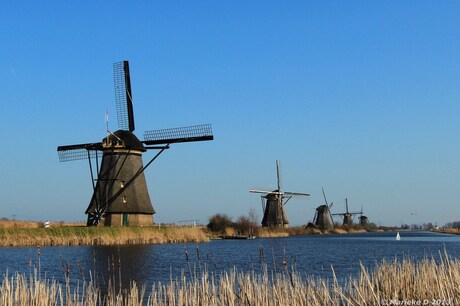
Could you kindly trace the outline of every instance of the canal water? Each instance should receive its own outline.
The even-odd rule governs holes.
[[[396,233],[392,232],[313,236],[296,236],[281,238],[260,238],[252,240],[215,240],[205,243],[189,243],[150,245],[46,247],[7,247],[0,248],[0,271],[10,275],[16,271],[27,274],[37,272],[40,276],[65,282],[67,276],[73,285],[92,279],[102,286],[110,279],[127,288],[131,281],[149,286],[159,282],[164,283],[178,279],[189,279],[206,271],[215,274],[231,270],[260,272],[264,269],[271,271],[296,271],[303,276],[313,276],[331,279],[334,271],[339,281],[357,275],[361,264],[371,269],[383,260],[400,260],[404,258],[419,260],[427,257],[439,259],[446,253],[453,258],[460,258],[460,236],[420,231],[422,232],[402,232],[400,241],[395,239]]]

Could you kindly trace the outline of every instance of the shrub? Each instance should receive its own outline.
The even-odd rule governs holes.
[[[250,217],[242,216],[241,216],[237,219],[236,224],[236,228],[240,234],[246,234],[251,232],[251,229],[253,229],[257,227],[257,225],[255,222],[251,221]]]
[[[225,214],[215,214],[209,218],[209,222],[207,226],[208,229],[213,232],[224,233],[226,228],[233,227],[233,223],[231,219],[232,218]]]

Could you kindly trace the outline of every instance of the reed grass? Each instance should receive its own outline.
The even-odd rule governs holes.
[[[441,228],[437,229],[433,229],[432,231],[440,233],[453,234],[460,235],[460,229],[458,228]]]
[[[408,259],[382,262],[370,271],[362,265],[358,276],[349,279],[341,284],[336,279],[328,280],[308,276],[304,278],[299,273],[286,270],[280,273],[264,272],[259,274],[254,272],[239,272],[234,269],[217,275],[204,272],[186,282],[184,275],[177,280],[172,280],[166,284],[154,283],[148,294],[145,286],[139,286],[133,282],[128,290],[109,290],[104,294],[91,282],[70,290],[68,283],[62,284],[53,280],[39,279],[36,274],[28,276],[16,273],[12,276],[5,274],[0,287],[0,305],[86,305],[91,306],[108,305],[132,306],[145,305],[151,306],[182,305],[310,305],[316,306],[332,305],[460,305],[460,261],[449,258],[446,253],[437,260],[433,258],[416,261]]]
[[[39,228],[19,228],[11,227],[9,228],[0,228],[0,246],[33,246],[37,245],[48,246],[67,245],[65,246],[80,245],[111,245],[134,244],[171,243],[188,242],[203,242],[209,240],[209,236],[202,227],[118,227],[61,227]]]
[[[283,237],[299,235],[311,235],[336,234],[359,233],[364,232],[368,231],[359,226],[355,226],[347,228],[340,227],[336,227],[332,229],[328,230],[323,230],[316,228],[306,228],[303,226],[299,227],[279,228],[268,228],[260,227],[256,229],[256,235],[259,237]]]
[[[30,221],[23,221],[7,220],[4,220],[0,221],[0,228],[37,228],[41,227],[41,223],[40,222]]]
[[[34,221],[12,220],[0,220],[0,228],[43,228],[45,225],[45,223],[40,221]],[[60,221],[58,222],[51,222],[49,223],[51,227],[81,227],[86,226],[86,223],[80,222],[66,222]]]
[[[290,235],[289,231],[290,229],[275,228],[271,229],[273,228],[271,228],[260,227],[255,230],[256,236],[261,237],[267,238],[268,237],[287,237]]]
[[[44,223],[37,221],[0,220],[0,246],[28,246],[39,245],[50,246],[93,245],[141,244],[164,243],[187,242],[202,242],[207,241],[216,234],[208,231],[203,227],[189,227],[165,226],[159,228],[155,226],[147,227],[86,227],[86,224],[79,222],[68,223],[64,222],[50,222],[50,228],[44,228]],[[271,228],[257,227],[253,229],[253,233],[258,237],[264,238],[269,237],[286,237],[296,235],[305,235],[340,234],[367,231],[359,227],[354,227],[345,229],[341,228],[335,228],[331,230],[323,230],[312,228],[306,228],[302,226],[282,228]],[[226,236],[233,236],[238,233],[233,227],[226,227],[224,234]]]

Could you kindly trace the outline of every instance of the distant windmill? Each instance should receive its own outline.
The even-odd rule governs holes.
[[[369,221],[367,216],[363,215],[362,214],[359,218],[360,225],[363,226],[367,226],[369,225]]]
[[[113,64],[114,73],[115,93],[119,130],[112,133],[107,129],[107,136],[100,142],[62,146],[57,147],[60,161],[66,161],[79,160],[87,158],[89,162],[93,192],[91,200],[85,213],[88,214],[87,226],[98,225],[103,220],[103,224],[107,226],[133,225],[137,226],[152,225],[154,210],[150,199],[144,174],[145,169],[166,149],[173,143],[203,141],[213,139],[211,124],[177,128],[148,131],[144,133],[144,140],[140,141],[133,133],[135,129],[129,67],[128,60]],[[142,154],[151,149],[161,150],[144,166],[142,159]],[[95,160],[96,171],[98,170],[97,179],[94,179],[92,160]],[[103,153],[99,168],[100,151]]]
[[[343,225],[350,226],[353,224],[353,216],[355,215],[362,214],[362,211],[358,212],[349,212],[348,207],[348,202],[347,198],[345,199],[346,211],[343,213],[336,213],[331,215],[336,216],[341,216],[343,220]]]
[[[306,193],[288,192],[283,192],[281,188],[280,167],[278,159],[276,162],[277,180],[277,189],[272,191],[268,191],[252,189],[251,188],[250,192],[262,194],[261,197],[264,214],[262,222],[262,227],[276,227],[287,228],[289,223],[284,207],[285,204],[294,196],[300,196],[307,197],[310,195]]]
[[[359,224],[364,227],[368,226],[369,225],[369,221],[367,216],[363,215],[363,207],[361,207],[361,215],[359,217]]]
[[[321,205],[316,208],[315,215],[313,221],[314,226],[321,229],[332,229],[333,227],[333,219],[330,210],[333,205],[332,201],[330,205],[328,204],[324,190],[324,188],[322,188],[323,195],[325,203],[325,204]]]

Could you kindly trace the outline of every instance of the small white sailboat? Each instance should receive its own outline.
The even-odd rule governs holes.
[[[399,232],[397,232],[396,239],[397,240],[399,241],[400,240],[400,236]]]

